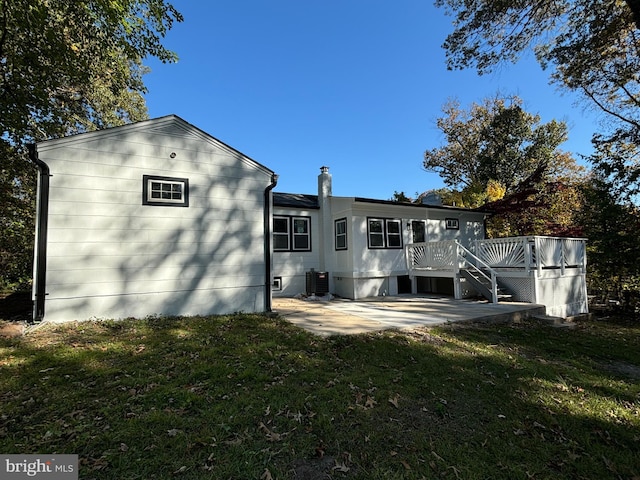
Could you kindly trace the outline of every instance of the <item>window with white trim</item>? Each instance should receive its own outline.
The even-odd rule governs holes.
[[[402,239],[401,220],[385,220],[386,226],[387,248],[402,248]]]
[[[398,249],[402,248],[402,238],[401,219],[375,218],[367,218],[368,247],[371,249]]]
[[[459,229],[459,220],[455,218],[447,218],[445,219],[446,225],[446,229],[450,229],[457,230]]]
[[[310,218],[300,218],[293,217],[291,221],[292,221],[293,227],[292,231],[293,237],[293,250],[300,251],[306,251],[310,250],[311,243],[310,234]]]
[[[348,250],[347,237],[347,221],[346,217],[341,219],[335,220],[334,224],[335,228],[335,250]]]
[[[181,178],[147,175],[143,175],[143,187],[142,204],[154,206],[166,206],[189,207],[189,181],[185,178]]]
[[[273,245],[274,251],[311,251],[311,221],[310,217],[294,216],[273,216]]]
[[[273,243],[274,251],[286,251],[290,250],[290,235],[289,226],[290,222],[288,217],[278,217],[274,216],[273,221]]]

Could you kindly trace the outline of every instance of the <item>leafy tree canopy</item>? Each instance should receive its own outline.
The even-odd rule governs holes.
[[[559,151],[557,147],[567,139],[567,127],[563,122],[553,121],[542,124],[539,116],[528,113],[522,107],[522,100],[516,96],[504,98],[496,96],[479,104],[475,103],[468,109],[463,109],[457,101],[450,101],[443,106],[443,116],[437,119],[436,124],[444,135],[445,145],[425,151],[423,166],[428,171],[438,173],[448,187],[484,191],[491,182],[501,185],[506,194],[513,193],[524,180],[540,169],[546,174],[559,174],[567,165],[566,155]]]
[[[496,96],[463,110],[457,101],[449,101],[443,108],[444,115],[436,121],[446,140],[443,145],[425,152],[424,166],[427,171],[438,173],[449,188],[436,191],[445,203],[471,208],[481,207],[496,214],[489,224],[489,234],[493,236],[543,234],[569,234],[574,212],[579,206],[580,198],[576,190],[582,174],[582,168],[576,165],[572,157],[557,147],[568,138],[565,123],[556,121],[541,123],[539,116],[528,113],[522,107],[522,101],[514,96],[503,98]]]
[[[119,124],[146,117],[146,109],[141,95],[145,90],[142,80],[144,57],[156,57],[165,62],[177,60],[175,54],[162,46],[161,39],[175,21],[181,21],[182,17],[173,7],[162,0],[2,0],[0,4],[0,125],[3,139],[15,144]]]
[[[640,288],[640,244],[637,239],[640,228],[640,209],[627,203],[620,203],[616,196],[611,192],[607,183],[597,176],[592,176],[581,188],[584,200],[582,209],[578,213],[578,221],[589,240],[587,244],[590,276],[590,288],[594,293],[598,292],[604,297],[623,298],[631,291],[637,295]]]
[[[609,159],[601,155],[596,158],[596,165],[603,166],[604,174],[608,171],[621,189],[638,189],[638,150],[640,142],[640,3],[636,0],[510,0],[436,0],[436,6],[441,7],[454,17],[454,30],[444,42],[449,69],[474,68],[481,74],[489,72],[501,62],[516,62],[522,53],[533,49],[542,68],[549,69],[552,80],[563,87],[581,93],[593,105],[606,114],[610,121],[594,137],[595,146],[602,145],[601,151],[614,150],[620,155],[609,164]]]
[[[0,209],[0,289],[10,285],[25,284],[30,279],[34,223],[35,167],[26,160],[25,145],[31,142],[147,119],[147,112],[143,96],[145,89],[142,78],[147,69],[143,65],[144,58],[155,57],[164,62],[174,62],[177,56],[162,45],[161,40],[175,22],[183,21],[180,14],[171,4],[158,0],[0,0]]]

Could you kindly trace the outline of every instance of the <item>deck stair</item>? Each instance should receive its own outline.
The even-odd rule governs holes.
[[[475,269],[465,268],[461,268],[460,271],[461,276],[467,279],[474,289],[484,297],[490,301],[493,299],[493,291],[491,278],[489,274],[482,275]],[[503,301],[512,301],[514,296],[499,285],[496,285],[497,291],[497,298],[498,302]]]
[[[464,245],[456,239],[406,244],[405,258],[410,277],[453,278],[454,298],[460,299],[478,292],[492,303],[509,300],[544,305],[546,314],[565,318],[588,313],[588,298],[586,286],[586,239],[543,236],[524,236],[490,239],[479,239]]]

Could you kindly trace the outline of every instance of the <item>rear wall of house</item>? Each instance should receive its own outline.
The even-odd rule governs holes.
[[[419,208],[411,206],[385,205],[363,202],[354,204],[351,211],[344,208],[333,215],[335,219],[345,216],[348,220],[348,249],[337,253],[336,260],[340,254],[343,258],[336,262],[331,269],[335,293],[341,296],[354,299],[372,296],[387,295],[397,295],[401,289],[408,289],[402,283],[409,274],[406,258],[406,245],[413,242],[411,226],[413,222],[425,222],[425,242],[458,240],[468,248],[473,240],[484,238],[483,214],[456,210]],[[400,221],[402,244],[400,248],[370,248],[368,236],[368,219],[383,219]],[[447,281],[437,291],[454,292]],[[447,228],[447,219],[457,220],[456,228]],[[414,281],[410,290],[415,293],[418,289]]]
[[[320,242],[319,237],[321,233],[318,218],[318,210],[274,207],[274,216],[284,216],[290,218],[306,218],[310,220],[310,250],[306,251],[301,250],[273,251],[273,266],[272,270],[274,281],[274,287],[272,293],[274,297],[290,297],[306,293],[306,274],[312,270],[320,271]]]
[[[222,144],[212,143],[208,137],[178,126],[166,126],[163,131],[116,130],[119,134],[97,135],[43,143],[39,147],[40,157],[52,170],[49,212],[45,321],[66,321],[74,319],[140,317],[157,314],[220,314],[239,311],[263,311],[265,306],[264,191],[270,180],[268,172]],[[184,178],[189,180],[189,207],[142,205],[143,174]]]

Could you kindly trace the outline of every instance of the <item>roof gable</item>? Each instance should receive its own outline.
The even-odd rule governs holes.
[[[187,122],[177,115],[172,114],[166,116],[91,132],[87,132],[60,138],[48,140],[36,143],[39,151],[45,151],[51,149],[78,144],[130,134],[148,134],[156,136],[171,137],[205,142],[223,150],[269,175],[274,174],[272,170],[195,126]]]

